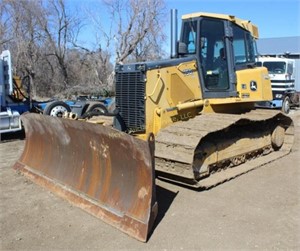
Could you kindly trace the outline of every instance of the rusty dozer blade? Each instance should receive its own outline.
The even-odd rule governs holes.
[[[24,152],[14,166],[15,169],[20,171],[37,183],[47,188],[65,199],[140,241],[147,241],[147,237],[157,214],[157,206],[155,193],[154,156],[154,137],[150,136],[148,142],[140,140],[114,129],[91,123],[35,114],[26,114],[21,117],[26,133],[26,140]]]

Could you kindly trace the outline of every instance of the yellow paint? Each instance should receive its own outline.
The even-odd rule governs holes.
[[[177,66],[172,66],[161,69],[147,70],[147,78],[145,99],[146,107],[146,130],[145,134],[136,136],[142,139],[146,139],[149,133],[157,134],[162,129],[175,122],[188,120],[202,113],[223,112],[240,112],[254,107],[254,103],[263,100],[272,100],[272,94],[270,81],[266,69],[261,67],[242,70],[236,72],[237,78],[237,82],[236,89],[238,93],[238,97],[222,98],[203,99],[202,94],[200,81],[196,61],[193,60]],[[257,90],[251,90],[250,85],[251,82],[256,82]]]

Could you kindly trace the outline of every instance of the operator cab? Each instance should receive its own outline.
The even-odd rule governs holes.
[[[236,77],[236,70],[251,68],[255,66],[256,52],[255,42],[249,30],[243,28],[239,25],[233,23],[229,20],[235,17],[224,15],[217,15],[211,14],[197,13],[183,16],[182,23],[182,27],[180,39],[178,47],[178,56],[197,56],[199,72],[204,98],[217,97],[234,97],[238,96],[236,89],[237,80]]]

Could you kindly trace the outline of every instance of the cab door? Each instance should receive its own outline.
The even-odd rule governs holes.
[[[224,20],[208,18],[204,18],[200,20],[200,71],[202,78],[201,85],[203,92],[203,98],[220,98],[233,97],[237,96],[236,87],[236,77],[234,69],[235,68],[233,56],[232,37],[233,37],[232,30],[227,20]]]

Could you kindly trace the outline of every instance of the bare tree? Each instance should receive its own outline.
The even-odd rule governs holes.
[[[57,78],[58,83],[55,85],[58,86],[59,91],[65,90],[71,87],[67,61],[68,61],[67,56],[68,47],[76,37],[74,39],[74,34],[78,34],[75,30],[79,29],[80,25],[80,21],[76,15],[68,13],[64,0],[48,0],[46,7],[45,5],[44,13],[39,20],[40,25],[44,34],[45,43],[46,47],[46,57],[54,57],[57,63],[58,68],[61,74],[56,74],[62,77],[61,79]]]
[[[112,26],[109,32],[103,31],[106,41],[115,41],[114,46],[116,61],[116,63],[122,63],[129,59],[129,57],[134,55],[141,57],[145,60],[149,55],[146,51],[151,49],[153,53],[157,47],[158,49],[158,39],[163,39],[163,32],[162,28],[163,26],[165,13],[164,0],[131,0],[127,1],[123,0],[103,0],[110,13],[110,21]]]
[[[93,48],[83,46],[77,39],[83,26],[82,18],[74,9],[70,10],[66,0],[1,0],[0,5],[0,49],[11,49],[13,62],[17,74],[22,77],[26,75],[30,77],[32,84],[32,94],[50,96],[60,94],[70,95],[77,93],[83,93],[100,92],[104,89],[108,90],[113,87],[113,62],[121,63],[133,60],[144,60],[157,58],[161,57],[161,42],[164,36],[162,31],[164,11],[164,0],[116,0],[106,1],[105,5],[109,11],[110,20],[94,20],[95,29],[101,30],[101,36],[97,33],[96,41],[97,45]],[[105,24],[109,28],[102,29]]]
[[[105,89],[109,89],[107,79],[108,75],[112,72],[113,68],[111,62],[108,60],[102,60],[110,56],[105,54],[107,53],[100,50],[92,51],[87,51],[87,49],[77,50],[79,49],[73,50],[75,49],[69,51],[68,56],[69,67],[69,71],[73,72],[72,77],[72,81],[75,83],[70,90],[71,93],[78,93],[87,94],[92,93],[99,94]]]
[[[108,12],[109,20],[105,14],[106,21],[101,16],[90,10],[89,14],[94,31],[96,43],[96,47],[95,51],[101,52],[98,56],[98,62],[102,69],[102,74],[106,79],[102,78],[105,88],[113,90],[114,86],[113,77],[114,79],[114,73],[109,63],[112,59],[112,63],[123,63],[133,61],[142,61],[156,59],[160,58],[165,55],[162,49],[162,45],[165,39],[163,29],[163,25],[165,21],[165,5],[164,0],[101,0]]]
[[[11,22],[11,16],[8,11],[7,6],[6,0],[0,2],[0,21],[1,19],[0,28],[0,50],[4,50],[5,49],[4,46],[6,44],[13,39],[12,34],[9,30]]]
[[[12,53],[13,55],[14,65],[17,70],[18,75],[23,76],[28,76],[31,81],[31,86],[32,94],[36,96],[36,86],[34,80],[35,71],[37,63],[39,59],[39,48],[38,44],[39,42],[40,36],[37,19],[36,17],[41,13],[41,2],[32,0],[24,1],[6,0],[4,3],[4,16],[10,17],[3,23],[2,21],[2,26],[9,26],[9,29],[5,28],[5,36],[10,38],[2,43],[9,44],[5,46],[11,49],[13,48]]]

